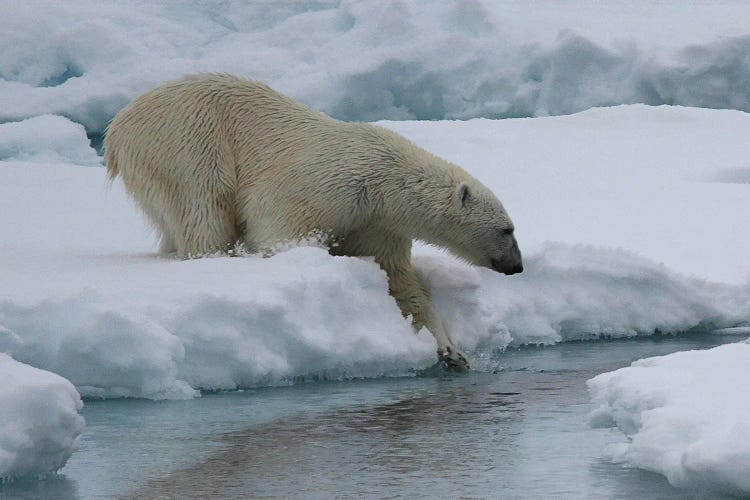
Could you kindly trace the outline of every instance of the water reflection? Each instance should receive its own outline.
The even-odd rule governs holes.
[[[150,482],[147,486],[134,494],[133,498],[168,496],[197,498],[203,496],[287,496],[294,490],[301,496],[329,497],[340,494],[388,496],[427,480],[432,491],[456,494],[463,490],[461,471],[472,471],[463,477],[473,481],[474,471],[490,471],[502,466],[496,459],[498,455],[486,453],[488,446],[502,454],[513,447],[518,434],[513,428],[523,415],[523,405],[518,392],[499,392],[459,389],[449,381],[436,381],[441,386],[432,394],[408,397],[391,404],[341,410],[319,416],[280,420],[265,426],[225,435],[223,439],[227,448],[198,465]]]
[[[600,372],[623,366],[640,357],[699,347],[716,340],[701,338],[651,342],[571,343],[551,348],[523,349],[504,357],[503,362],[514,368],[498,373],[473,373],[468,377],[400,380],[382,389],[388,404],[364,405],[276,421],[223,436],[224,448],[201,463],[154,480],[133,494],[132,498],[276,497],[294,498],[376,497],[381,498],[616,498],[620,499],[719,498],[699,492],[676,490],[661,476],[611,463],[601,458],[606,445],[625,439],[617,430],[590,429],[586,417],[591,408],[585,381]],[[349,390],[353,398],[360,389],[353,383]]]

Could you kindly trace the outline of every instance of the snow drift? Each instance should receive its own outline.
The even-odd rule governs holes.
[[[750,361],[750,342],[730,344],[703,351],[689,351],[640,360],[628,367],[600,375],[588,381],[593,401],[599,407],[590,415],[594,426],[616,426],[629,437],[628,442],[616,446],[611,450],[614,457],[633,466],[664,474],[673,486],[703,490],[722,490],[729,493],[745,495],[750,493],[750,402],[747,395],[745,382]]]
[[[5,160],[0,165],[0,347],[20,362],[53,371],[71,380],[84,396],[170,398],[193,397],[198,389],[220,389],[286,383],[309,378],[347,378],[409,373],[435,363],[435,343],[427,332],[415,336],[387,291],[386,277],[371,260],[333,257],[318,247],[293,248],[269,258],[251,255],[182,261],[155,257],[154,237],[117,182],[107,189],[104,168]],[[492,353],[509,345],[586,338],[748,327],[750,238],[740,231],[750,207],[747,184],[713,180],[718,172],[746,165],[750,116],[742,112],[632,106],[593,110],[572,116],[527,120],[385,123],[435,152],[464,166],[498,194],[515,220],[527,271],[508,279],[489,270],[470,267],[434,249],[417,247],[415,260],[459,342],[469,351],[476,369],[497,369]],[[13,124],[0,125],[0,145],[7,135]],[[68,121],[58,121],[61,132],[71,127]],[[82,148],[86,139],[79,132],[75,139]]]
[[[101,165],[101,159],[89,144],[83,126],[58,115],[41,115],[18,122],[3,124],[0,134],[0,161],[12,160],[59,163],[70,163],[82,165]]]
[[[345,1],[251,2],[211,0],[198,2],[94,1],[90,0],[19,2],[0,0],[0,121],[15,121],[43,114],[59,114],[84,125],[91,136],[99,135],[116,112],[139,94],[161,82],[197,71],[222,71],[258,79],[336,117],[349,120],[401,119],[492,118],[568,114],[596,106],[630,103],[667,104],[750,110],[750,96],[745,88],[750,76],[750,31],[747,25],[750,6],[740,2],[693,3],[688,10],[679,2],[635,5],[581,2],[493,2],[486,0],[431,2],[361,2]]]
[[[79,437],[84,427],[84,419],[78,414],[83,406],[79,395],[71,383],[58,375],[17,362],[6,354],[0,353],[0,448],[0,483],[11,478],[44,476],[63,467],[77,446]],[[0,336],[11,334],[0,327]]]

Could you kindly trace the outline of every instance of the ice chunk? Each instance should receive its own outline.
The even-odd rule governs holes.
[[[69,381],[58,375],[16,361],[6,354],[0,352],[0,440],[0,481],[14,478],[43,476],[56,471],[63,467],[77,446],[80,435],[84,427],[84,419],[79,413],[83,405],[78,393]]]
[[[590,415],[594,426],[616,426],[629,437],[629,443],[613,450],[614,457],[637,467],[663,474],[676,487],[721,490],[736,494],[750,494],[750,399],[746,381],[750,357],[750,342],[740,342],[702,351],[689,351],[637,361],[629,367],[600,375],[588,381],[593,402],[599,407]]]
[[[83,127],[63,117],[54,115],[43,115],[17,122],[0,124],[0,161],[13,160],[53,163],[72,163],[82,165],[100,165],[101,161],[96,152],[92,147]]]

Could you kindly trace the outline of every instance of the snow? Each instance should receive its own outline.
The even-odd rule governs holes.
[[[750,68],[746,54],[750,47],[749,4],[735,1],[691,2],[688,9],[680,2],[558,2],[551,0],[537,2],[484,0],[361,2],[352,1],[260,2],[209,0],[199,2],[90,0],[17,2],[0,0],[0,121],[15,121],[44,114],[62,115],[84,125],[91,136],[100,135],[114,114],[137,95],[165,80],[198,71],[222,71],[255,78],[339,118],[362,120],[540,116],[566,114],[597,106],[628,103],[669,104],[750,110],[750,96],[746,89]]]
[[[750,364],[750,342],[746,341],[702,351],[689,351],[640,360],[625,368],[599,375],[588,382],[593,401],[599,407],[590,415],[594,426],[616,426],[629,437],[628,442],[613,446],[611,452],[614,458],[630,465],[663,474],[674,486],[699,490],[722,490],[730,494],[747,495],[750,491],[750,404],[746,389],[747,369]]]
[[[16,478],[45,476],[62,468],[78,445],[78,440],[84,426],[84,420],[79,413],[83,405],[79,395],[71,383],[58,375],[20,363],[4,353],[0,353],[0,407],[0,482]],[[0,337],[11,333],[0,328]]]
[[[270,258],[251,255],[182,261],[155,257],[155,238],[118,181],[108,186],[103,168],[40,161],[0,161],[0,349],[22,362],[66,376],[85,397],[190,398],[200,389],[220,389],[288,383],[305,379],[366,377],[406,374],[435,362],[435,342],[425,330],[416,336],[387,292],[386,276],[372,260],[331,256],[318,246],[292,247]],[[747,183],[715,180],[726,169],[746,169],[750,115],[742,112],[666,107],[628,106],[593,110],[570,116],[531,119],[382,123],[465,167],[498,194],[514,218],[527,270],[513,278],[463,264],[433,247],[417,246],[414,259],[458,341],[469,352],[476,370],[492,370],[494,350],[530,342],[552,343],[572,339],[645,335],[660,331],[743,329],[750,326],[749,239],[741,231],[750,203]],[[71,136],[71,151],[84,150],[85,137],[81,133]],[[0,143],[14,133],[14,124],[0,125]],[[59,133],[71,129],[71,123],[60,120]],[[61,149],[52,141],[51,152]]]
[[[2,124],[0,130],[0,161],[13,160],[40,162],[65,162],[83,165],[101,165],[101,159],[89,144],[84,127],[63,117],[55,115],[41,115],[18,122]]]

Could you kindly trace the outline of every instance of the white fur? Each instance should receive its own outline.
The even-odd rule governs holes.
[[[449,364],[462,365],[461,360],[410,261],[413,238],[444,247],[472,263],[504,271],[520,269],[521,259],[512,231],[512,223],[500,202],[488,189],[462,169],[423,150],[396,133],[369,124],[340,122],[313,110],[259,83],[225,75],[197,75],[160,86],[137,99],[117,115],[107,131],[105,146],[109,177],[120,175],[129,191],[161,234],[161,252],[188,258],[231,249],[238,241],[256,251],[280,241],[298,238],[315,231],[323,231],[335,241],[331,253],[344,255],[373,256],[389,276],[390,290],[405,316],[412,316],[415,328],[426,326],[437,339],[439,355]]]

